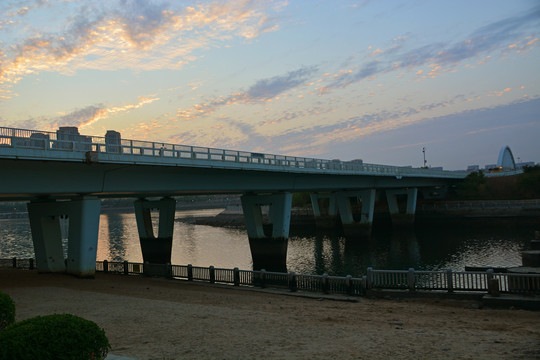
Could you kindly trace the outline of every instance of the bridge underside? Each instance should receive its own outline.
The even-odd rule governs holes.
[[[445,186],[451,180],[434,178],[373,175],[343,175],[288,171],[284,172],[198,167],[47,161],[0,159],[0,168],[6,169],[0,178],[0,201],[30,201],[28,206],[38,270],[46,272],[66,271],[81,276],[91,276],[94,271],[99,225],[99,198],[120,197],[136,197],[134,205],[144,262],[149,264],[170,262],[174,221],[175,200],[170,197],[192,194],[241,194],[254,269],[285,270],[292,197],[293,192],[311,192],[314,214],[319,224],[324,217],[334,223],[338,215],[347,237],[360,237],[370,234],[376,190],[386,190],[389,208],[395,223],[413,220],[418,187]],[[60,236],[59,223],[61,217],[69,218],[68,259],[65,263]],[[159,227],[157,237],[153,231],[150,210],[159,210]],[[406,212],[400,212],[396,198],[397,194],[407,196]],[[270,206],[267,224],[263,220],[260,206]],[[329,198],[329,207],[321,210],[321,198]],[[352,208],[356,205],[360,210],[359,218],[354,216]],[[147,198],[161,198],[148,202]]]
[[[120,164],[42,161],[21,161],[9,159],[0,159],[0,168],[5,169],[0,180],[0,201],[32,200],[45,198],[52,199],[71,199],[82,196],[95,196],[99,198],[118,197],[132,197],[136,198],[178,196],[193,194],[261,193],[290,192],[319,192],[350,191],[372,189],[392,189],[443,186],[455,180],[420,177],[403,177],[368,175],[343,175],[297,172],[256,171],[252,170],[170,166],[148,166]]]

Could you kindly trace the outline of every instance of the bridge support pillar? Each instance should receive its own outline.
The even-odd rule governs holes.
[[[171,198],[163,198],[163,199],[151,201],[146,199],[137,199],[134,204],[137,226],[139,234],[142,254],[144,263],[159,264],[166,264],[171,262],[172,243],[174,227],[174,221],[176,205],[176,200]],[[151,214],[151,210],[157,210],[159,214],[158,233],[155,237]],[[150,275],[168,275],[166,274],[148,273],[145,266],[145,274]],[[159,271],[160,267],[147,267],[153,271]],[[163,267],[165,273],[167,269]]]
[[[262,195],[243,195],[241,199],[249,240],[253,263],[253,268],[256,270],[265,269],[271,271],[286,271],[286,263],[290,221],[292,202],[292,193],[278,193],[280,194]],[[269,206],[268,220],[269,224],[264,224],[262,210],[261,206]]]
[[[354,238],[359,237],[370,236],[372,227],[376,189],[368,189],[368,190],[349,192],[340,192],[336,193],[337,202],[344,233],[346,237]],[[359,219],[354,219],[353,209],[351,205],[351,199],[356,199],[361,201],[360,215]]]
[[[389,209],[393,225],[398,226],[411,225],[414,223],[417,198],[417,188],[407,188],[405,189],[396,189],[386,190],[386,195]],[[407,199],[405,210],[404,212],[400,210],[397,199],[397,195],[406,195]]]
[[[320,229],[332,229],[336,227],[338,220],[337,213],[338,215],[338,208],[335,194],[310,194],[310,197],[314,215],[315,217],[316,227]]]
[[[27,205],[36,259],[36,266],[39,272],[65,272],[82,277],[92,277],[95,273],[95,268],[99,227],[101,200],[93,198],[84,198],[70,201],[43,201],[31,202]],[[60,217],[68,218],[68,239],[67,258],[65,261],[60,226]]]

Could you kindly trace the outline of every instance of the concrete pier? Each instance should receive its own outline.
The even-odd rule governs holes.
[[[135,213],[144,263],[161,264],[166,264],[171,262],[171,256],[176,204],[176,200],[167,197],[159,200],[138,199],[134,203]],[[157,210],[159,213],[159,219],[157,236],[155,235],[151,215],[151,210]]]
[[[265,195],[247,194],[242,196],[241,200],[248,234],[253,263],[253,268],[256,270],[265,269],[271,271],[286,271],[286,263],[292,201],[292,193],[278,193]],[[269,206],[268,221],[266,225],[263,220],[262,206]]]
[[[313,212],[315,219],[316,227],[319,229],[332,229],[337,226],[339,221],[338,216],[338,208],[335,194],[331,193],[326,194],[310,194],[310,196]]]
[[[336,192],[336,198],[338,206],[340,218],[342,223],[344,233],[346,237],[355,238],[365,237],[371,235],[376,189],[368,189],[368,190],[358,191]],[[359,219],[355,219],[354,216],[351,204],[351,199],[356,199],[361,202],[361,210]]]
[[[386,190],[387,201],[393,225],[396,226],[406,226],[414,224],[416,208],[417,196],[418,188],[407,188],[405,189],[392,189]],[[400,195],[406,195],[406,205],[404,211],[401,211],[398,203],[397,196]]]
[[[39,272],[65,272],[82,277],[94,276],[95,272],[95,266],[99,228],[99,220],[101,200],[93,198],[82,198],[69,201],[58,201],[48,200],[31,202],[27,205],[36,259],[36,266]],[[67,258],[65,261],[60,226],[60,217],[67,218],[69,222]]]

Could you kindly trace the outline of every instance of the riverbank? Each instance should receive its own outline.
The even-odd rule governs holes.
[[[472,201],[424,202],[417,205],[415,217],[415,223],[420,226],[438,225],[447,223],[453,225],[457,222],[474,224],[479,223],[501,222],[540,226],[540,200],[507,200],[503,201]],[[177,217],[176,221],[184,222],[198,225],[221,226],[237,228],[245,226],[245,219],[240,205],[229,206],[222,212],[214,216]],[[315,229],[316,224],[312,209],[308,207],[302,208],[293,208],[291,214],[291,228],[310,228]],[[386,226],[391,225],[391,217],[385,204],[379,204],[375,209],[373,223],[375,227],[379,225]],[[268,216],[263,212],[263,218]]]
[[[55,313],[71,313],[94,321],[104,329],[112,345],[111,353],[141,359],[282,359],[357,359],[361,358],[378,359],[396,358],[401,359],[527,359],[540,358],[540,312],[509,309],[481,309],[478,302],[434,299],[409,299],[395,300],[356,298],[357,302],[332,301],[327,299],[280,295],[250,290],[136,276],[127,276],[97,273],[94,280],[84,280],[61,274],[39,274],[34,271],[0,269],[0,290],[10,295],[15,301],[18,321],[34,316]]]

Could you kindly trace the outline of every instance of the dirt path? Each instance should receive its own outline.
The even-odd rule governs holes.
[[[110,353],[144,359],[414,359],[540,359],[540,312],[505,309],[478,309],[477,303],[466,301],[409,299],[405,301],[377,300],[358,298],[358,302],[335,301],[265,293],[137,276],[130,276],[98,274],[94,280],[84,280],[65,275],[41,274],[32,271],[0,269],[0,290],[10,295],[15,301],[18,321],[34,316],[56,313],[71,313],[93,321],[104,328],[113,348]]]

